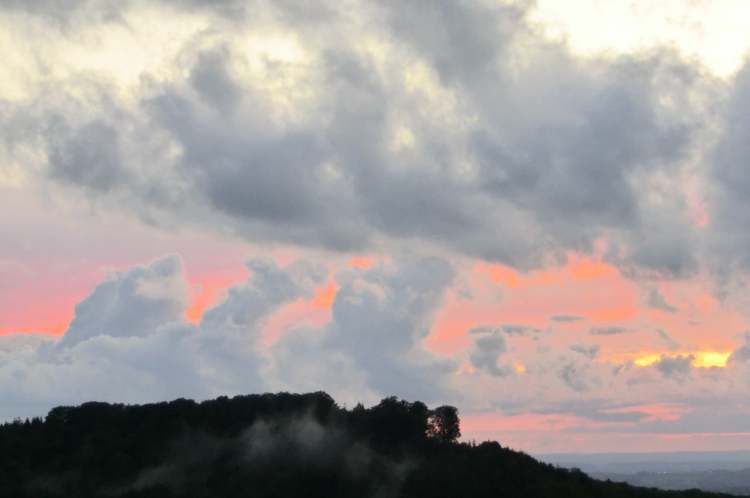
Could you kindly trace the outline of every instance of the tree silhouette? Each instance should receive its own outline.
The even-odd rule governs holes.
[[[497,442],[457,443],[460,433],[457,408],[448,405],[430,410],[425,404],[390,397],[369,408],[358,404],[352,411],[340,407],[324,392],[304,394],[281,393],[217,398],[199,403],[184,399],[138,406],[89,402],[77,407],[57,407],[44,419],[18,420],[0,425],[0,498],[221,498],[225,497],[282,498],[302,496],[312,498],[343,498],[376,496],[391,498],[494,498],[500,496],[527,498],[705,498],[723,496],[693,490],[668,492],[594,480],[580,471],[560,469],[504,447]]]
[[[460,428],[460,423],[457,408],[452,406],[444,405],[430,411],[427,423],[427,436],[443,443],[455,443],[461,435]]]

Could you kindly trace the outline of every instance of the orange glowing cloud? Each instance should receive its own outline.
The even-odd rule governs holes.
[[[311,299],[300,298],[284,305],[265,320],[262,333],[261,344],[267,348],[275,342],[288,330],[303,326],[318,328],[322,327],[331,320],[331,309],[339,287],[332,277],[326,285],[315,290]]]
[[[316,289],[312,301],[312,305],[318,308],[326,309],[330,309],[335,299],[338,289],[336,284],[333,279],[329,279],[327,286]]]
[[[198,291],[194,291],[190,305],[185,311],[185,318],[189,321],[195,324],[199,323],[205,311],[218,302],[220,297],[224,294],[224,290],[217,288],[212,288],[205,285],[197,286]]]
[[[427,343],[434,351],[447,353],[469,346],[471,341],[466,332],[473,327],[491,324],[522,324],[542,329],[549,325],[549,318],[556,315],[576,315],[587,319],[594,324],[605,325],[635,319],[640,315],[640,292],[635,283],[621,275],[618,269],[607,263],[582,255],[570,254],[564,266],[522,274],[505,265],[477,263],[468,277],[468,293],[453,289],[446,294],[444,305],[436,316],[433,332]]]
[[[348,263],[351,268],[366,270],[372,267],[375,263],[375,258],[372,256],[353,256]]]
[[[186,319],[193,323],[199,323],[205,311],[220,302],[226,295],[229,288],[245,281],[249,275],[246,267],[237,265],[237,268],[226,268],[188,276],[188,282],[191,288],[191,300],[189,305],[184,314]]]
[[[627,358],[637,366],[642,367],[651,366],[665,357],[671,358],[684,357],[692,357],[691,363],[694,368],[725,368],[731,355],[731,351],[724,352],[710,351],[697,351],[693,352],[673,352],[651,353],[643,353]]]

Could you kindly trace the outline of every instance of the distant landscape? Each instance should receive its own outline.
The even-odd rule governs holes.
[[[607,454],[561,454],[539,455],[539,460],[568,468],[578,468],[596,479],[624,482],[638,486],[652,487],[669,490],[698,489],[740,495],[750,495],[750,451],[736,451],[734,452],[675,452],[653,453]]]

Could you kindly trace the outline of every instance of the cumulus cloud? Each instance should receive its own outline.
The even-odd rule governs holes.
[[[339,6],[321,2],[318,17],[289,2],[252,2],[254,16],[241,15],[250,4],[242,2],[200,3],[200,12],[228,25],[211,37],[188,37],[177,58],[164,61],[164,72],[144,75],[129,101],[115,95],[104,74],[93,73],[73,96],[62,85],[42,87],[32,103],[14,103],[6,110],[5,126],[22,116],[30,132],[17,137],[16,145],[36,143],[46,150],[43,169],[49,178],[80,189],[154,222],[218,225],[248,238],[348,250],[371,247],[380,240],[413,240],[525,268],[542,265],[547,252],[592,251],[594,242],[606,237],[616,249],[611,260],[676,276],[694,270],[690,220],[685,216],[683,192],[657,182],[663,176],[677,176],[700,121],[683,101],[701,99],[698,73],[671,53],[578,60],[565,46],[542,39],[527,23],[525,7],[467,2],[438,2],[433,5],[390,3],[357,5],[358,16],[346,16]],[[243,40],[259,28],[274,33],[280,45],[254,55]],[[56,4],[36,1],[31,5],[7,4],[4,8],[34,13],[51,12]],[[146,6],[133,0],[119,14],[123,23]],[[96,2],[76,2],[77,12],[104,12]],[[163,3],[176,20],[192,11],[173,4]],[[373,47],[356,43],[365,29]],[[107,16],[94,16],[92,22],[106,23]]]
[[[186,283],[180,258],[170,256],[111,275],[77,306],[75,319],[60,340],[19,334],[0,339],[0,390],[6,402],[0,417],[41,413],[56,404],[69,404],[93,399],[132,402],[182,397],[206,398],[211,396],[281,389],[296,390],[326,389],[352,402],[395,394],[406,397],[439,400],[447,397],[444,379],[454,368],[451,361],[436,358],[422,346],[433,316],[454,276],[451,266],[439,259],[422,258],[340,275],[341,286],[333,304],[331,321],[321,329],[282,330],[283,335],[270,348],[261,341],[267,319],[296,299],[311,299],[316,289],[326,281],[327,273],[314,264],[301,260],[282,267],[269,260],[248,261],[249,281],[230,288],[225,299],[207,311],[197,326],[185,321]]]
[[[180,260],[175,255],[158,260],[147,266],[139,266],[122,273],[114,274],[96,287],[92,294],[76,306],[75,316],[58,345],[66,349],[90,338],[99,336],[122,337],[141,337],[154,333],[160,325],[181,320],[183,312],[188,302],[189,293],[184,277]]]
[[[421,258],[404,262],[398,268],[376,267],[363,272],[358,271],[339,275],[341,285],[333,304],[331,322],[321,330],[299,330],[286,336],[274,348],[274,356],[277,362],[275,370],[282,386],[294,386],[299,379],[315,379],[313,372],[333,380],[332,384],[342,387],[351,382],[377,393],[398,393],[406,397],[434,400],[447,392],[439,380],[453,370],[452,361],[436,359],[422,348],[421,343],[428,335],[434,314],[440,306],[445,291],[453,280],[453,269],[445,261],[434,258]],[[302,362],[301,356],[316,360]],[[337,370],[331,370],[330,365],[337,365]]]
[[[720,274],[726,278],[736,269],[745,272],[750,268],[750,257],[745,249],[750,241],[750,232],[747,228],[750,221],[750,181],[746,172],[746,166],[750,160],[750,147],[746,138],[750,132],[750,121],[746,112],[750,105],[750,63],[747,63],[736,76],[730,97],[722,108],[723,115],[722,132],[709,160],[710,170],[709,206],[711,235],[710,244],[714,264]]]

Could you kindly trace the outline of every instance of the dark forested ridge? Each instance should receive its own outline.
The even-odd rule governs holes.
[[[385,497],[556,497],[698,497],[719,496],[696,491],[666,492],[594,480],[580,472],[556,468],[492,442],[477,444],[458,443],[459,429],[457,413],[453,407],[428,408],[425,404],[388,398],[368,410],[359,405],[350,411],[340,407],[326,393],[298,394],[283,393],[219,398],[199,403],[185,399],[137,406],[91,402],[77,407],[57,407],[44,418],[0,425],[0,497],[244,497]]]

